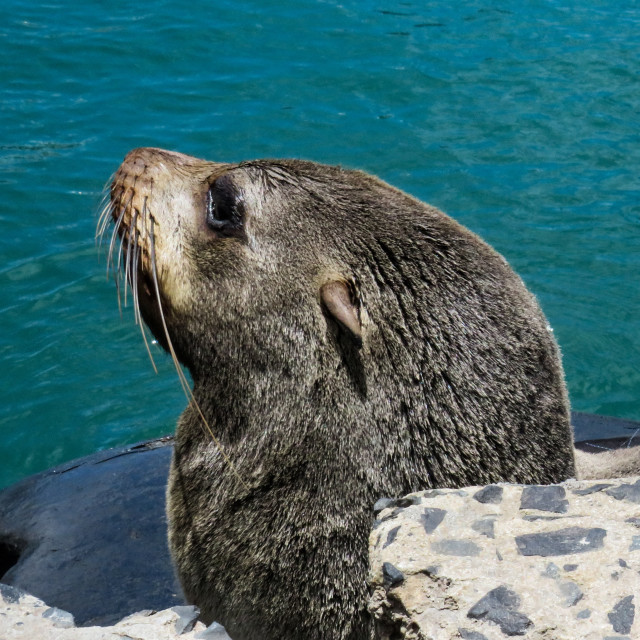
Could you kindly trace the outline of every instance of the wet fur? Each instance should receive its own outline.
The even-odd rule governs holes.
[[[433,487],[455,487],[504,481],[547,484],[575,475],[567,396],[557,347],[535,299],[498,253],[444,214],[364,173],[299,161],[258,161],[232,165],[210,163],[152,148],[131,151],[113,181],[110,213],[125,244],[123,259],[135,285],[140,313],[160,342],[188,367],[194,380],[193,399],[179,420],[168,491],[169,542],[186,597],[201,608],[204,621],[221,621],[234,639],[369,639],[372,625],[366,611],[367,542],[376,499]],[[243,200],[245,216],[238,237],[219,237],[206,226],[206,197],[211,185],[222,176]],[[322,286],[331,282],[346,282],[361,336],[357,338],[321,299]],[[155,229],[156,295],[148,229]],[[220,442],[213,443],[202,418]],[[132,258],[132,238],[140,249]]]

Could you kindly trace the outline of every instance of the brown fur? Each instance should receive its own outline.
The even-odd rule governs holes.
[[[139,304],[144,318],[160,342],[169,349],[152,289],[148,226],[153,218],[159,288],[170,339],[178,358],[191,371],[195,400],[233,465],[234,471],[206,432],[193,400],[179,420],[168,491],[169,543],[186,596],[201,608],[204,621],[221,621],[234,639],[368,639],[372,629],[366,610],[367,543],[375,500],[432,487],[456,487],[497,482],[554,483],[574,475],[572,436],[559,353],[538,303],[498,253],[443,213],[364,173],[294,160],[217,164],[151,148],[131,151],[111,187],[115,219],[125,205],[120,234],[127,236],[135,209],[143,254],[138,265]],[[215,192],[234,205],[241,223],[220,230],[207,225],[208,191],[216,181]]]
[[[575,449],[575,458],[577,477],[582,480],[592,480],[636,476],[640,476],[640,443],[632,440],[626,445],[616,449],[605,449],[593,448],[585,450]]]

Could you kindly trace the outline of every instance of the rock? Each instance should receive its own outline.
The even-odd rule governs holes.
[[[552,486],[528,486],[523,489],[521,497],[521,509],[534,509],[544,511],[559,513],[565,513],[568,508],[568,503],[565,497],[565,492],[564,488],[558,485]]]
[[[564,529],[539,533],[527,534],[514,538],[520,554],[527,556],[564,556],[573,554],[590,552],[603,546],[603,540],[606,535],[606,530],[601,528],[591,528],[569,527]]]
[[[402,572],[398,570],[395,566],[388,562],[384,562],[382,568],[384,584],[389,587],[396,586],[404,581],[404,576]]]
[[[56,627],[61,628],[70,628],[75,627],[75,623],[73,615],[70,613],[54,607],[51,607],[42,613],[42,618],[51,620],[52,624]]]
[[[196,607],[177,607],[158,612],[146,610],[128,616],[113,626],[100,627],[96,626],[79,628],[73,625],[73,617],[68,613],[47,605],[40,600],[23,592],[19,598],[9,603],[5,600],[4,606],[0,607],[0,639],[5,640],[189,640],[230,640],[220,625],[212,630],[215,635],[202,635],[209,631],[202,623],[196,621]],[[4,585],[0,585],[0,592],[5,593]]]
[[[32,593],[53,607],[72,613],[78,626],[113,624],[129,614],[149,607],[159,610],[183,604],[180,588],[173,570],[166,540],[165,492],[172,447],[171,438],[157,440],[100,452],[27,478],[0,492],[0,581],[25,592]],[[18,596],[6,585],[1,595],[4,600]]]
[[[501,486],[495,485],[488,485],[473,495],[474,499],[482,503],[498,504],[502,501],[503,489]]]
[[[175,629],[177,634],[180,635],[192,631],[197,621],[200,611],[198,607],[191,605],[186,606],[177,606],[172,608],[172,611],[178,614],[179,618],[176,622]]]
[[[630,633],[635,617],[635,607],[633,603],[634,595],[629,595],[619,601],[608,615],[609,620],[615,632],[623,634],[627,634]]]
[[[370,538],[370,608],[380,640],[496,640],[515,637],[531,640],[601,640],[605,638],[640,638],[640,624],[634,608],[640,589],[640,512],[637,505],[640,480],[628,478],[603,482],[571,480],[551,487],[528,487],[504,484],[458,490],[441,490],[410,494],[403,502],[393,501],[394,518],[389,519],[389,508],[381,510]],[[403,580],[390,580],[390,566]]]
[[[636,504],[640,504],[640,478],[633,484],[621,484],[620,486],[613,488],[606,489],[607,494],[612,496],[618,500],[630,500]]]
[[[531,620],[518,611],[522,600],[516,593],[502,584],[488,593],[467,612],[467,618],[482,620],[486,619],[498,625],[503,634],[508,636],[523,635],[532,624]]]
[[[14,604],[19,603],[21,599],[30,595],[26,592],[16,587],[9,585],[0,583],[0,595],[6,604]]]

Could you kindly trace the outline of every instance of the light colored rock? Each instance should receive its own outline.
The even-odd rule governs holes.
[[[185,607],[155,612],[150,611],[134,614],[109,627],[69,627],[69,614],[51,608],[33,596],[4,587],[0,591],[3,600],[0,606],[0,639],[5,640],[191,640],[210,637],[224,640],[229,638],[219,625],[212,629],[213,635],[209,635],[204,623],[196,622],[191,631],[179,634],[189,617]]]
[[[370,538],[372,596],[370,604],[380,639],[433,640],[503,640],[511,636],[531,640],[565,640],[640,639],[640,478],[599,481],[572,481],[550,487],[527,487],[512,485],[429,491],[414,494],[381,510]]]

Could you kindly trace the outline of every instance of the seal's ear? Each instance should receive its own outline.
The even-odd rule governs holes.
[[[332,280],[322,286],[320,291],[321,295],[321,299],[327,310],[343,329],[344,328],[353,339],[358,347],[362,345],[362,337],[359,307],[356,301],[354,301],[355,296],[352,289],[347,282],[340,280]]]

